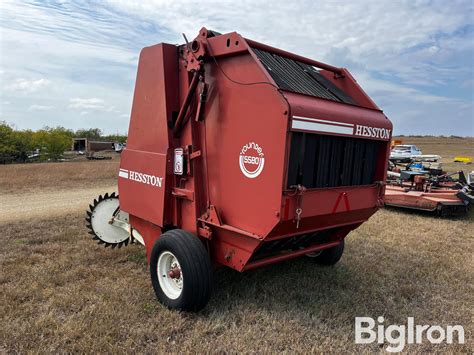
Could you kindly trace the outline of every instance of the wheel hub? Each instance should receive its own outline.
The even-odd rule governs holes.
[[[178,267],[174,267],[169,271],[168,276],[173,279],[179,279],[181,276],[181,271]]]
[[[172,299],[177,299],[181,294],[183,286],[183,277],[180,264],[178,260],[174,254],[169,251],[163,251],[160,255],[158,260],[157,267],[157,273],[159,278],[159,282],[162,290],[166,296]]]
[[[89,206],[90,210],[86,212],[87,214],[86,220],[89,231],[89,234],[93,235],[93,239],[106,246],[119,247],[119,248],[123,245],[127,245],[130,238],[130,230],[128,227],[128,214],[120,211],[120,205],[118,196],[113,193],[110,196],[107,192],[104,196],[100,195],[97,200],[95,198],[93,204]]]

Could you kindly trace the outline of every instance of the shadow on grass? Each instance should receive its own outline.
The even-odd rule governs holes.
[[[363,278],[352,270],[348,266],[343,264],[332,267],[323,267],[316,264],[311,259],[302,257],[272,265],[244,273],[240,273],[230,269],[223,268],[216,271],[216,289],[209,308],[218,313],[237,311],[242,308],[252,308],[279,314],[285,318],[289,316],[299,318],[302,313],[310,316],[339,313],[345,314],[359,303],[361,296],[360,290],[369,287],[373,289],[380,287],[373,282],[365,283]],[[370,301],[365,300],[365,309],[370,309]]]
[[[352,326],[356,316],[367,316],[376,317],[382,315],[388,320],[405,322],[408,316],[428,318],[438,317],[436,302],[443,297],[461,299],[466,295],[460,290],[456,293],[457,281],[440,282],[439,278],[452,280],[450,275],[456,275],[457,270],[449,264],[443,264],[443,271],[437,261],[421,260],[416,250],[386,251],[383,244],[367,245],[363,238],[350,241],[345,253],[339,264],[329,267],[317,265],[313,259],[302,257],[272,265],[244,273],[240,273],[224,267],[216,271],[216,289],[209,305],[204,311],[203,315],[227,313],[238,319],[240,313],[249,309],[258,312],[265,312],[282,321],[295,321],[312,326],[316,322],[326,322],[329,327]],[[364,253],[355,254],[359,250]],[[460,283],[468,281],[459,280]]]

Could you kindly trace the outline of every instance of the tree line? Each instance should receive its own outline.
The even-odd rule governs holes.
[[[16,162],[25,162],[33,159],[44,160],[58,160],[62,158],[64,151],[71,149],[72,138],[84,138],[124,143],[126,142],[127,136],[123,135],[104,135],[102,131],[97,128],[72,130],[61,127],[45,127],[39,130],[17,130],[5,122],[0,121],[0,164],[4,164]]]

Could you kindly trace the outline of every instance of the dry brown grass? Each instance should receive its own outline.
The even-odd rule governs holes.
[[[96,186],[101,186],[110,182],[115,183],[119,167],[119,157],[112,160],[96,161],[80,160],[82,161],[51,163],[40,163],[22,164],[0,165],[0,193],[13,193],[37,191],[50,190],[54,190],[58,188],[86,188]]]
[[[70,211],[59,218],[34,218],[1,223],[0,271],[0,352],[139,352],[275,352],[376,352],[384,349],[376,345],[354,345],[354,317],[359,316],[384,316],[387,324],[405,324],[407,317],[414,316],[416,324],[462,324],[466,332],[466,344],[449,346],[424,344],[408,346],[404,349],[413,352],[472,352],[474,289],[473,264],[474,214],[451,220],[438,218],[428,214],[410,213],[392,209],[381,211],[348,237],[344,256],[337,266],[330,268],[318,267],[305,257],[242,274],[226,269],[218,269],[216,291],[207,308],[199,314],[183,314],[165,309],[156,301],[149,278],[143,248],[135,245],[117,250],[106,249],[94,244],[87,234],[83,222],[84,201],[79,201],[76,211]],[[81,184],[94,184],[93,176],[87,175]],[[92,162],[90,169],[97,169],[96,162]]]

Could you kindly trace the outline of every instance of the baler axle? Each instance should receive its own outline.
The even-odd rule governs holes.
[[[174,267],[169,271],[168,276],[173,279],[179,279],[181,276],[181,269],[177,268],[179,267]]]

